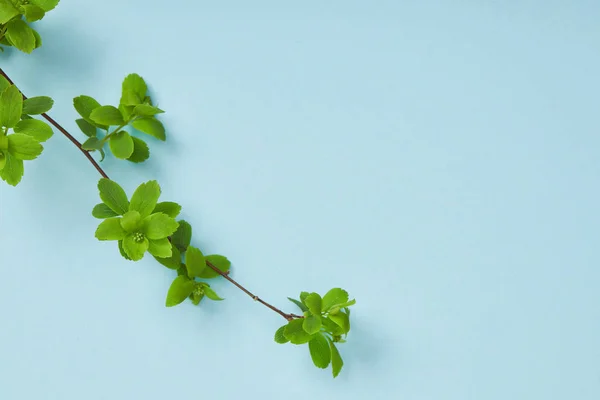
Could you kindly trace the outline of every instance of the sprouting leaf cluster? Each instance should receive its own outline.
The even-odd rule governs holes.
[[[0,45],[10,47],[14,47],[23,52],[30,53],[34,50],[42,45],[42,40],[38,32],[28,24],[43,19],[46,13],[55,8],[60,0],[0,0]],[[0,52],[4,48],[0,46]]]
[[[276,342],[281,344],[289,342],[298,345],[308,343],[310,354],[314,364],[320,368],[327,368],[331,363],[333,376],[336,377],[342,369],[343,361],[335,343],[344,343],[350,328],[350,311],[349,307],[355,304],[355,300],[349,300],[349,295],[344,289],[334,288],[329,291],[322,297],[317,293],[301,292],[300,300],[288,298],[303,311],[303,318],[293,319],[276,331],[274,338]]]
[[[82,118],[75,120],[80,129],[88,138],[82,145],[83,149],[90,151],[99,151],[102,161],[105,156],[105,144],[116,158],[130,161],[136,163],[140,163],[148,159],[150,154],[147,142],[133,135],[125,129],[130,127],[138,131],[154,137],[162,141],[166,139],[165,129],[161,121],[157,120],[157,115],[165,112],[153,104],[151,98],[148,94],[148,87],[143,78],[137,74],[129,74],[122,83],[122,93],[118,107],[111,105],[102,105],[92,97],[84,95],[74,98],[73,103],[76,110]]]
[[[204,297],[214,300],[222,300],[208,284],[197,279],[211,279],[221,275],[207,265],[211,265],[224,273],[228,273],[231,263],[227,258],[221,255],[204,255],[198,248],[191,246],[192,226],[184,220],[175,220],[181,211],[181,206],[174,202],[158,202],[162,190],[156,181],[151,181],[141,184],[129,199],[122,187],[112,180],[102,178],[98,184],[99,194],[102,201],[93,208],[92,215],[102,220],[95,233],[96,238],[103,241],[117,241],[120,253],[126,260],[139,261],[148,253],[164,266],[177,272],[176,277],[169,288],[166,300],[167,307],[178,305],[188,298],[197,306]]]
[[[53,105],[53,99],[43,96],[35,97],[24,100],[23,96],[17,87],[9,83],[5,78],[0,76],[0,178],[10,185],[15,186],[20,182],[24,174],[24,161],[36,159],[43,152],[43,147],[41,143],[49,139],[53,134],[53,130],[46,122],[33,118],[32,115],[42,114],[50,110]]]

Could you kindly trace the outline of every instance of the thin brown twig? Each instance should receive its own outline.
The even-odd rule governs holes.
[[[262,304],[283,317],[289,321],[299,318],[303,318],[303,316],[299,316],[295,314],[289,314],[284,312],[255,295],[248,290],[229,276],[229,274],[220,270],[214,265],[208,261],[206,261],[207,266],[213,270],[256,301]],[[52,118],[45,113],[41,115],[43,117],[66,137],[83,153],[100,174],[104,178],[110,179],[89,152],[82,148],[81,143],[76,139],[64,128]],[[0,67],[0,73],[11,85],[15,85],[8,75]],[[23,98],[27,100],[27,98],[23,93]]]
[[[43,112],[42,117],[45,119],[57,129],[75,145],[86,157],[90,162],[96,169],[102,177],[110,179],[104,171],[99,165],[89,152],[82,148],[82,144],[76,139],[64,128],[51,117],[47,114]],[[15,85],[8,75],[0,67],[0,73],[11,85]],[[24,100],[28,99],[23,93],[22,95]]]

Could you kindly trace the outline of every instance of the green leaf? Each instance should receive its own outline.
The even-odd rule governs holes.
[[[59,1],[60,0],[30,0],[30,3],[34,4],[38,6],[47,12],[52,10],[53,9],[58,5]]]
[[[334,341],[328,340],[330,348],[331,354],[331,361],[333,377],[337,377],[342,369],[343,365],[343,361],[337,348],[333,342]]]
[[[185,263],[187,267],[188,275],[191,277],[199,277],[202,272],[206,268],[206,263],[205,258],[201,251],[195,247],[189,246],[186,252],[185,257]]]
[[[5,166],[7,161],[5,152],[1,150],[0,151],[0,172]]]
[[[5,24],[14,17],[20,14],[20,11],[12,4],[11,0],[0,0],[0,24]]]
[[[176,218],[179,214],[181,210],[181,206],[178,204],[174,202],[159,202],[161,203],[157,203],[152,213],[156,213],[160,212],[166,214],[172,218]]]
[[[225,256],[219,255],[208,255],[205,260],[209,262],[218,269],[225,273],[229,271],[231,263]],[[210,268],[205,268],[199,276],[200,278],[209,279],[215,278],[221,276],[217,272]]]
[[[86,141],[82,143],[82,148],[89,151],[100,150],[103,148],[104,144],[102,141],[95,137],[91,137],[86,140]]]
[[[200,293],[193,292],[189,297],[194,305],[198,305],[204,297],[204,294]]]
[[[89,118],[94,122],[98,124],[109,126],[114,125],[123,125],[125,122],[119,110],[116,107],[108,105],[110,106],[101,106],[94,109],[90,114]]]
[[[316,315],[312,314],[314,315],[308,315],[304,318],[303,319],[303,328],[307,333],[311,335],[319,332],[322,326],[321,319],[320,315]]]
[[[164,127],[161,122],[153,117],[142,117],[144,118],[139,118],[133,121],[131,124],[134,128],[142,132],[150,135],[160,140],[165,141],[166,139],[165,131]]]
[[[32,28],[33,29],[31,29],[34,35],[36,42],[35,47],[36,49],[42,46],[42,39],[40,35],[36,30]]]
[[[295,304],[304,312],[308,311],[308,308],[302,303],[295,299],[288,297],[288,301],[289,300]]]
[[[10,83],[4,76],[0,75],[0,93],[7,89],[7,88],[12,85]],[[1,5],[1,1],[3,0],[0,0],[0,3]]]
[[[341,335],[345,333],[344,329],[342,328],[334,322],[329,318],[325,317],[321,319],[323,327],[325,328],[325,330],[335,336]]]
[[[287,325],[283,325],[285,326],[282,326],[275,332],[274,339],[276,343],[283,344],[284,344],[290,341],[284,336],[284,331]]]
[[[125,252],[123,248],[123,242],[124,241],[120,240],[118,241],[118,245],[121,256],[127,260],[132,261],[130,257]]]
[[[302,327],[303,323],[302,319],[294,319],[287,324],[284,330],[284,336],[293,344],[302,344],[307,343],[311,339],[311,335],[306,332]]]
[[[81,95],[73,99],[73,103],[76,110],[84,119],[93,125],[99,128],[104,129],[108,128],[106,125],[98,124],[92,120],[91,120],[90,116],[93,111],[101,106],[95,99],[89,96]]]
[[[204,286],[203,290],[206,297],[214,301],[220,301],[224,300],[223,298],[219,297],[215,291],[206,284],[205,285],[207,286]]]
[[[109,218],[118,216],[118,214],[116,213],[105,204],[104,203],[100,203],[95,206],[92,211],[92,215],[96,218],[101,219]]]
[[[53,134],[53,130],[46,122],[35,119],[26,119],[20,121],[15,125],[14,129],[15,133],[18,133],[27,135],[39,142],[44,142],[49,139]]]
[[[143,162],[149,158],[150,154],[149,149],[146,143],[142,140],[136,137],[132,137],[134,147],[133,152],[127,160],[135,163],[139,163]]]
[[[348,314],[347,314],[343,312],[340,312],[336,314],[329,314],[329,318],[335,323],[343,329],[344,333],[345,333],[349,332],[350,328],[350,322]]]
[[[311,293],[304,299],[304,303],[313,314],[321,315],[322,305],[322,300],[320,295],[316,293]]]
[[[134,108],[134,106],[127,106],[123,104],[120,104],[118,108],[122,115],[124,119],[124,120],[128,120],[132,117]]]
[[[161,193],[160,185],[154,180],[152,180],[142,184],[137,188],[132,197],[129,206],[129,210],[134,210],[139,211],[143,219],[144,218],[150,215],[156,206],[159,197]]]
[[[97,128],[93,125],[84,119],[82,118],[76,120],[77,125],[84,134],[89,137],[95,138],[97,135]]]
[[[51,110],[54,103],[53,99],[47,96],[38,96],[29,98],[23,101],[23,114],[33,115],[37,115],[45,113]]]
[[[176,231],[178,227],[178,223],[172,218],[165,214],[161,213],[155,213],[144,219],[143,223],[144,225],[143,230],[148,239],[156,240],[166,238],[171,235]]]
[[[12,155],[18,159],[25,160],[32,160],[38,157],[42,153],[43,149],[42,145],[38,141],[31,137],[31,136],[19,133],[8,135],[8,150]]]
[[[348,293],[344,290],[340,288],[334,288],[327,292],[323,298],[322,305],[322,309],[326,312],[334,306],[348,302]]]
[[[127,200],[127,196],[122,188],[115,182],[105,178],[99,180],[98,186],[100,197],[104,203],[116,213],[119,215],[125,214],[129,209],[129,201]]]
[[[28,22],[34,22],[42,19],[45,15],[45,11],[39,7],[35,5],[24,5],[22,6],[23,10],[23,13],[25,17]]]
[[[123,240],[123,249],[128,256],[134,261],[138,261],[142,259],[149,246],[149,242],[147,238],[145,238],[141,241],[136,241],[134,234],[128,234]]]
[[[156,240],[149,240],[148,252],[152,255],[156,257],[163,258],[167,258],[172,256],[172,246],[170,242],[167,238]]]
[[[136,211],[129,211],[124,214],[120,221],[122,227],[125,231],[129,233],[133,233],[137,231],[141,224],[141,219],[140,214]]]
[[[16,158],[9,153],[5,154],[6,159],[4,168],[0,172],[0,177],[10,185],[15,186],[20,182],[23,176],[24,172],[24,168],[22,160]]]
[[[134,114],[140,116],[145,117],[149,117],[162,113],[164,113],[164,111],[156,107],[146,104],[140,104],[136,105],[133,111]]]
[[[15,47],[20,50],[26,53],[31,53],[35,49],[36,45],[36,39],[31,28],[28,26],[26,22],[21,19],[13,19],[6,24],[6,36]]]
[[[146,95],[147,90],[147,86],[145,82],[142,77],[137,74],[133,73],[128,75],[124,80],[122,86],[122,95],[120,103],[124,105],[136,105],[142,103],[142,102]]]
[[[192,228],[190,224],[184,220],[178,220],[179,226],[176,232],[172,235],[171,240],[173,245],[178,248],[181,252],[185,252],[190,244],[192,235]]]
[[[304,303],[306,298],[310,293],[308,292],[302,291],[300,294],[300,301]]]
[[[112,152],[117,158],[122,159],[128,159],[132,154],[134,150],[134,143],[132,137],[125,131],[121,131],[112,135],[109,140],[109,146]]]
[[[11,85],[0,94],[0,126],[12,128],[20,121],[22,112],[23,100],[22,95],[15,85]]]
[[[180,268],[177,269],[177,272],[178,276],[183,276],[188,277],[187,270],[186,266],[183,263]]]
[[[119,240],[124,239],[126,235],[126,231],[122,228],[121,223],[121,218],[108,218],[101,222],[98,227],[95,233],[95,237],[100,240]]]
[[[309,342],[309,348],[312,360],[315,365],[319,368],[327,368],[330,363],[331,359],[331,350],[329,344],[327,340],[322,334],[318,334],[313,337]]]
[[[178,276],[172,283],[168,291],[166,302],[166,306],[169,307],[175,306],[183,302],[194,291],[195,287],[195,282],[184,276]]]
[[[171,245],[171,252],[172,250],[171,256],[165,257],[159,257],[155,256],[155,258],[159,263],[168,268],[176,270],[181,267],[181,254],[177,248]],[[187,270],[186,273],[187,276]]]

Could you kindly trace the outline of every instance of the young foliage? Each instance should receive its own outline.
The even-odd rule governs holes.
[[[42,143],[49,139],[53,134],[52,128],[46,122],[31,118],[29,114],[34,114],[38,111],[43,110],[48,111],[52,106],[52,99],[46,97],[24,100],[23,96],[16,86],[12,85],[4,78],[0,76],[0,178],[10,185],[15,186],[20,182],[24,174],[24,161],[34,160],[42,153],[43,149]]]
[[[345,343],[342,336],[346,337],[350,329],[349,317],[350,313],[349,307],[355,304],[355,300],[349,301],[348,293],[344,290],[339,288],[333,288],[322,297],[316,293],[301,292],[299,300],[288,298],[300,308],[304,316],[293,319],[276,331],[274,338],[275,342],[283,344],[289,342],[296,345],[308,343],[309,351],[314,364],[320,368],[327,368],[331,363],[333,376],[337,377],[343,366],[343,362],[335,343]]]
[[[99,151],[103,162],[106,144],[110,151],[116,158],[136,163],[141,163],[148,159],[150,155],[147,143],[142,139],[133,135],[125,129],[129,127],[164,141],[166,137],[164,126],[155,116],[165,112],[154,105],[148,93],[147,85],[142,77],[136,74],[129,74],[123,81],[120,101],[118,106],[108,105],[102,105],[96,100],[90,96],[82,95],[73,99],[73,106],[81,117],[75,121],[87,139],[81,146],[88,151]]]
[[[45,14],[55,8],[60,0],[0,0],[0,44],[9,47],[14,47],[23,52],[30,53],[34,50],[42,45],[42,41],[38,32],[31,27],[28,23],[38,21],[44,18]],[[0,51],[4,50],[0,45]]]

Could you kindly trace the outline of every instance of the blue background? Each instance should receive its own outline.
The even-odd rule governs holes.
[[[106,104],[118,103],[121,80],[130,72],[139,72],[149,83],[168,127],[168,142],[150,141],[152,158],[142,166],[106,159],[103,167],[130,192],[141,182],[156,178],[161,183],[164,199],[179,201],[195,230],[195,243],[206,251],[226,254],[234,263],[233,276],[258,294],[291,312],[295,307],[285,297],[342,286],[357,299],[349,342],[341,347],[346,366],[338,379],[313,367],[306,347],[274,344],[272,334],[285,321],[221,280],[214,287],[227,301],[166,309],[163,300],[174,274],[150,259],[134,264],[121,259],[114,243],[97,243],[91,209],[97,202],[97,173],[67,140],[57,133],[40,159],[26,164],[26,177],[16,189],[0,184],[0,319],[0,399],[155,399],[202,398],[225,399],[486,399],[600,399],[600,309],[599,305],[600,147],[600,4],[596,1],[285,1],[160,2],[107,0],[103,1],[65,1],[37,25],[46,44],[31,56],[10,52],[2,56],[2,65],[27,95],[51,95],[57,102],[51,114],[76,134],[72,97],[88,93]]]

